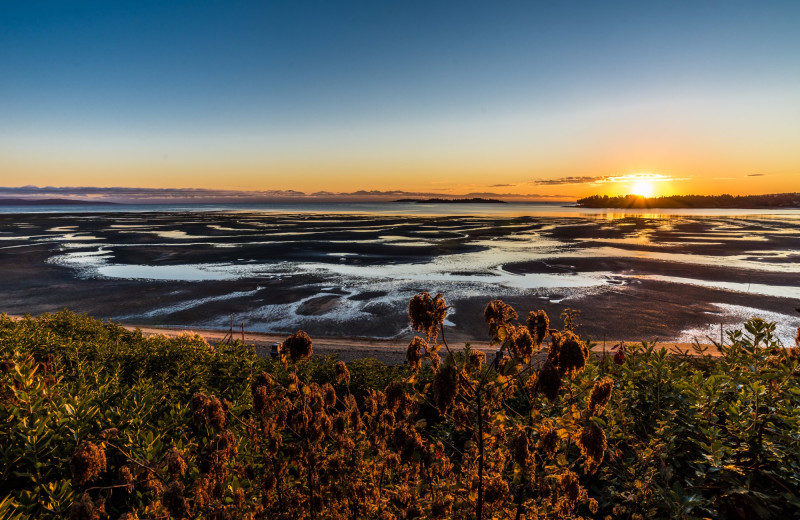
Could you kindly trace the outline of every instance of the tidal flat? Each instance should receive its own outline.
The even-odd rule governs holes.
[[[407,318],[407,302],[417,291],[442,292],[451,307],[447,322],[448,339],[487,341],[482,309],[490,299],[501,298],[515,307],[522,318],[530,310],[545,309],[558,326],[558,316],[567,308],[580,310],[579,333],[593,341],[645,340],[705,342],[757,315],[778,323],[779,338],[791,345],[800,317],[800,216],[795,213],[736,214],[612,214],[503,216],[284,213],[249,211],[119,211],[90,213],[0,213],[0,312],[41,314],[67,308],[101,318],[150,326],[227,328],[230,314],[250,332],[289,333],[302,328],[313,336],[403,339],[412,335]]]

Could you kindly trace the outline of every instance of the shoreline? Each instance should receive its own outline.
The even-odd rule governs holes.
[[[358,359],[373,358],[387,364],[404,364],[406,350],[413,335],[409,335],[409,339],[381,339],[361,337],[331,336],[311,336],[313,344],[313,354],[320,356],[336,355],[337,359],[348,362]],[[229,334],[229,330],[221,329],[191,328],[179,326],[155,326],[113,322],[130,331],[140,330],[145,337],[162,335],[173,338],[186,334],[197,334],[212,346],[221,343]],[[281,343],[287,338],[288,334],[253,332],[245,330],[243,343],[254,347],[256,354],[261,357],[269,357],[272,343]],[[487,359],[491,359],[497,349],[497,345],[491,345],[485,340],[474,341],[461,339],[447,342],[455,352],[462,350],[467,342],[472,349],[479,350],[487,355]],[[657,342],[657,346],[665,347],[672,354],[681,354],[687,351],[693,356],[694,345],[690,343],[668,342]],[[641,340],[635,341],[609,341],[605,345],[598,343],[590,350],[596,355],[613,354],[612,347],[620,343],[631,345],[641,344]],[[711,343],[701,343],[700,346],[708,348],[708,353],[716,358],[721,354]],[[242,340],[241,331],[234,328],[233,340]],[[6,314],[9,318],[16,320],[24,319],[25,316]]]

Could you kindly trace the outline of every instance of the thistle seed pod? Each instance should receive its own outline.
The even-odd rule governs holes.
[[[423,291],[410,299],[408,313],[412,328],[417,331],[423,332],[433,339],[438,334],[438,329],[442,325],[447,313],[447,305],[441,293],[432,298],[428,292]]]
[[[511,351],[514,357],[525,362],[529,361],[533,353],[533,348],[534,346],[533,339],[527,327],[513,327],[509,332],[508,341]]]
[[[544,310],[539,310],[537,311],[531,311],[528,315],[526,322],[528,329],[538,345],[541,345],[547,334],[549,329],[549,318]]]
[[[303,331],[297,331],[286,339],[283,343],[283,350],[288,352],[291,358],[294,363],[308,359],[311,355],[313,350],[312,345],[312,341],[308,334]]]
[[[164,455],[168,470],[173,480],[176,480],[185,474],[187,467],[186,463],[178,450],[174,446]]]
[[[274,406],[274,401],[272,389],[273,381],[272,377],[267,372],[263,371],[253,382],[251,388],[255,410],[260,413],[263,413]]]
[[[329,383],[325,383],[322,388],[324,398],[324,402],[325,406],[329,408],[333,408],[336,404],[337,398],[335,390],[333,386]]]
[[[211,396],[207,401],[206,410],[207,419],[209,424],[214,427],[220,429],[224,427],[226,422],[226,412],[222,402],[215,396]]]
[[[472,369],[476,370],[480,370],[486,359],[486,355],[484,352],[477,350],[471,350],[469,357],[469,364]]]
[[[350,373],[345,362],[341,361],[337,361],[335,367],[335,371],[337,383],[344,383],[349,385],[350,381]]]
[[[518,428],[509,445],[513,460],[518,464],[525,465],[530,457],[529,442],[528,435],[524,428]]]
[[[433,385],[434,396],[437,407],[441,413],[445,413],[454,404],[458,391],[458,374],[455,368],[451,365],[446,365],[438,370],[434,378]]]
[[[601,413],[610,400],[614,384],[612,379],[607,377],[594,384],[589,400],[588,409],[590,415],[595,415]]]
[[[133,485],[134,477],[132,472],[129,466],[126,465],[119,468],[119,480],[118,484],[122,486],[125,491],[129,493],[133,491],[134,487]]]
[[[543,421],[539,428],[540,444],[541,450],[551,458],[554,458],[558,450],[560,442],[557,433],[549,421]]]
[[[484,490],[484,498],[488,504],[497,504],[505,500],[509,493],[509,484],[499,476],[495,476],[486,482]]]
[[[193,394],[190,405],[193,413],[193,418],[194,424],[198,427],[205,423],[207,414],[206,413],[207,404],[209,400],[207,395],[201,392],[197,392]]]
[[[79,486],[82,485],[106,470],[106,456],[104,450],[94,443],[89,441],[85,441],[79,445],[73,453],[70,463],[70,467],[74,482]]]
[[[587,474],[593,474],[602,462],[607,446],[607,441],[606,436],[602,429],[591,420],[583,429],[577,440],[581,453],[585,458],[585,468]]]
[[[84,493],[79,501],[73,503],[70,509],[69,520],[98,520],[106,514],[104,506],[105,502],[103,498],[98,498],[98,500],[93,502],[88,493]]]
[[[511,321],[517,319],[518,315],[512,307],[501,300],[497,299],[490,302],[485,309],[484,313],[485,321],[489,324],[490,330],[490,334],[494,339],[498,339],[499,330]]]
[[[172,482],[167,487],[164,492],[162,499],[163,504],[172,517],[179,519],[182,519],[186,517],[188,512],[188,505],[184,493],[184,487],[182,483],[178,482]]]
[[[415,336],[408,346],[406,354],[406,359],[411,369],[415,371],[419,369],[421,365],[421,361],[427,352],[429,346],[427,341],[422,338]]]
[[[442,495],[438,495],[434,500],[431,506],[431,518],[437,520],[452,518],[452,508],[454,501],[453,495],[448,494]]]
[[[547,361],[539,371],[536,378],[536,382],[534,387],[536,392],[541,392],[551,402],[557,398],[561,385],[561,375],[558,370],[551,362]]]
[[[561,373],[573,378],[585,368],[588,354],[588,350],[580,339],[572,331],[568,331],[561,336],[558,351],[558,361],[556,364]]]
[[[579,501],[585,493],[585,491],[580,485],[578,476],[574,472],[567,470],[558,477],[558,486],[562,500],[570,511],[572,510],[577,506]]]
[[[384,391],[386,398],[386,402],[387,408],[394,412],[398,411],[404,403],[405,399],[405,394],[402,383],[398,381],[392,381],[387,386]]]

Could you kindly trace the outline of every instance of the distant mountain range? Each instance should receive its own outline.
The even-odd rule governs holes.
[[[32,199],[10,198],[3,199],[0,199],[0,206],[43,206],[66,205],[106,205],[117,204],[112,202],[91,201],[71,199]]]
[[[698,195],[680,195],[649,198],[634,195],[630,195],[613,197],[596,195],[578,200],[577,205],[581,207],[592,208],[615,208],[619,209],[632,208],[694,208],[763,209],[800,208],[800,193],[783,193],[779,194],[735,196],[729,195],[708,196]]]
[[[500,203],[506,203],[506,201],[497,199],[475,198],[460,198],[454,199],[434,198],[422,199],[407,198],[403,199],[399,199],[392,202],[432,203],[493,203],[491,204]]]

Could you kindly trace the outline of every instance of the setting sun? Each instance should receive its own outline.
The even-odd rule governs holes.
[[[632,194],[644,197],[652,197],[655,191],[653,183],[649,181],[642,180],[636,182],[632,187],[631,192]]]

